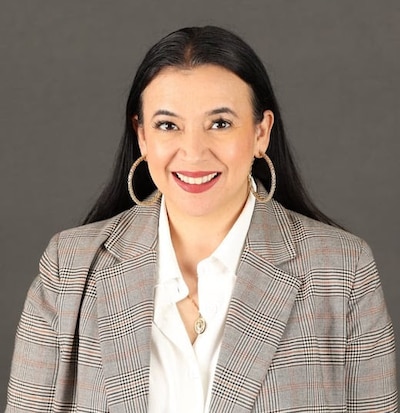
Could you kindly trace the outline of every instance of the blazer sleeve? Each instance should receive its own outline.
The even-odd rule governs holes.
[[[395,363],[395,348],[392,324],[386,308],[381,285],[375,263],[369,247],[364,242],[362,249],[355,276],[347,314],[347,333],[346,364],[347,412],[397,412],[397,393]]]
[[[56,390],[57,374],[60,356],[58,338],[58,327],[57,304],[59,283],[57,257],[57,236],[52,239],[40,262],[40,272],[30,287],[25,303],[23,311],[17,330],[9,383],[6,412],[11,413],[54,411],[53,402]]]

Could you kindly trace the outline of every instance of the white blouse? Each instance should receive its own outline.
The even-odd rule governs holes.
[[[158,280],[155,287],[155,308],[152,332],[152,343],[150,373],[149,413],[201,413],[208,412],[210,400],[212,383],[222,339],[224,326],[229,304],[236,278],[236,271],[254,209],[255,199],[251,193],[242,212],[231,229],[217,249],[207,258],[201,261],[197,266],[199,307],[201,313],[207,324],[205,332],[198,336],[194,344],[191,343],[175,303],[188,296],[188,289],[180,271],[172,244],[164,198],[162,200],[159,223],[158,266]]]

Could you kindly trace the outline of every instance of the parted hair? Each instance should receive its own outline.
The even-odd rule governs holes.
[[[188,69],[208,64],[217,65],[234,73],[250,86],[252,93],[253,114],[255,122],[261,121],[265,110],[271,110],[274,114],[274,124],[272,129],[270,142],[267,152],[275,167],[277,179],[277,188],[273,197],[286,208],[331,225],[337,225],[318,209],[307,194],[294,161],[286,136],[279,106],[266,70],[260,59],[251,47],[237,35],[223,28],[212,26],[183,28],[173,32],[163,38],[148,51],[138,68],[131,87],[126,107],[125,130],[116,156],[114,169],[108,183],[83,222],[88,223],[109,218],[133,206],[133,202],[129,195],[127,187],[127,177],[132,163],[141,156],[137,135],[132,123],[132,117],[137,116],[140,122],[142,118],[142,94],[147,85],[165,68],[172,67]],[[139,198],[145,198],[154,191],[155,187],[147,168],[141,165],[135,174],[135,192]],[[253,177],[259,180],[268,191],[270,184],[270,172],[264,160],[256,158],[252,168]]]

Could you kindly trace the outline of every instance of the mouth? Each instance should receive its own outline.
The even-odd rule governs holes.
[[[215,172],[207,174],[208,175],[198,176],[189,176],[185,174],[176,172],[175,175],[179,180],[187,184],[194,185],[200,185],[205,184],[211,181],[216,178],[219,174],[220,173]],[[190,174],[193,175],[197,175],[195,174]]]
[[[173,176],[177,184],[180,188],[186,192],[194,194],[199,194],[207,191],[211,189],[218,181],[221,175],[221,172],[198,171],[198,172],[181,171],[179,172],[173,172]]]

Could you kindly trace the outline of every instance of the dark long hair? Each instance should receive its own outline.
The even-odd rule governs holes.
[[[219,65],[234,73],[250,86],[252,91],[253,109],[255,121],[261,121],[264,110],[271,110],[274,114],[274,124],[272,129],[270,142],[267,152],[275,166],[277,178],[277,187],[274,198],[287,208],[325,223],[336,225],[315,206],[305,191],[288,145],[278,104],[265,68],[251,47],[236,35],[222,28],[212,26],[184,28],[173,32],[162,39],[149,50],[138,69],[129,94],[126,110],[125,131],[118,151],[112,176],[99,198],[84,221],[84,223],[94,222],[111,217],[133,206],[133,202],[129,195],[126,182],[129,170],[132,164],[140,155],[137,136],[132,124],[132,116],[137,115],[141,120],[142,114],[141,96],[146,87],[162,69],[168,67],[191,68],[207,64]],[[146,168],[139,168],[135,174],[135,191],[139,198],[145,198],[155,190],[155,186]],[[270,174],[264,160],[256,159],[253,164],[253,176],[262,182],[267,191],[270,184]]]

